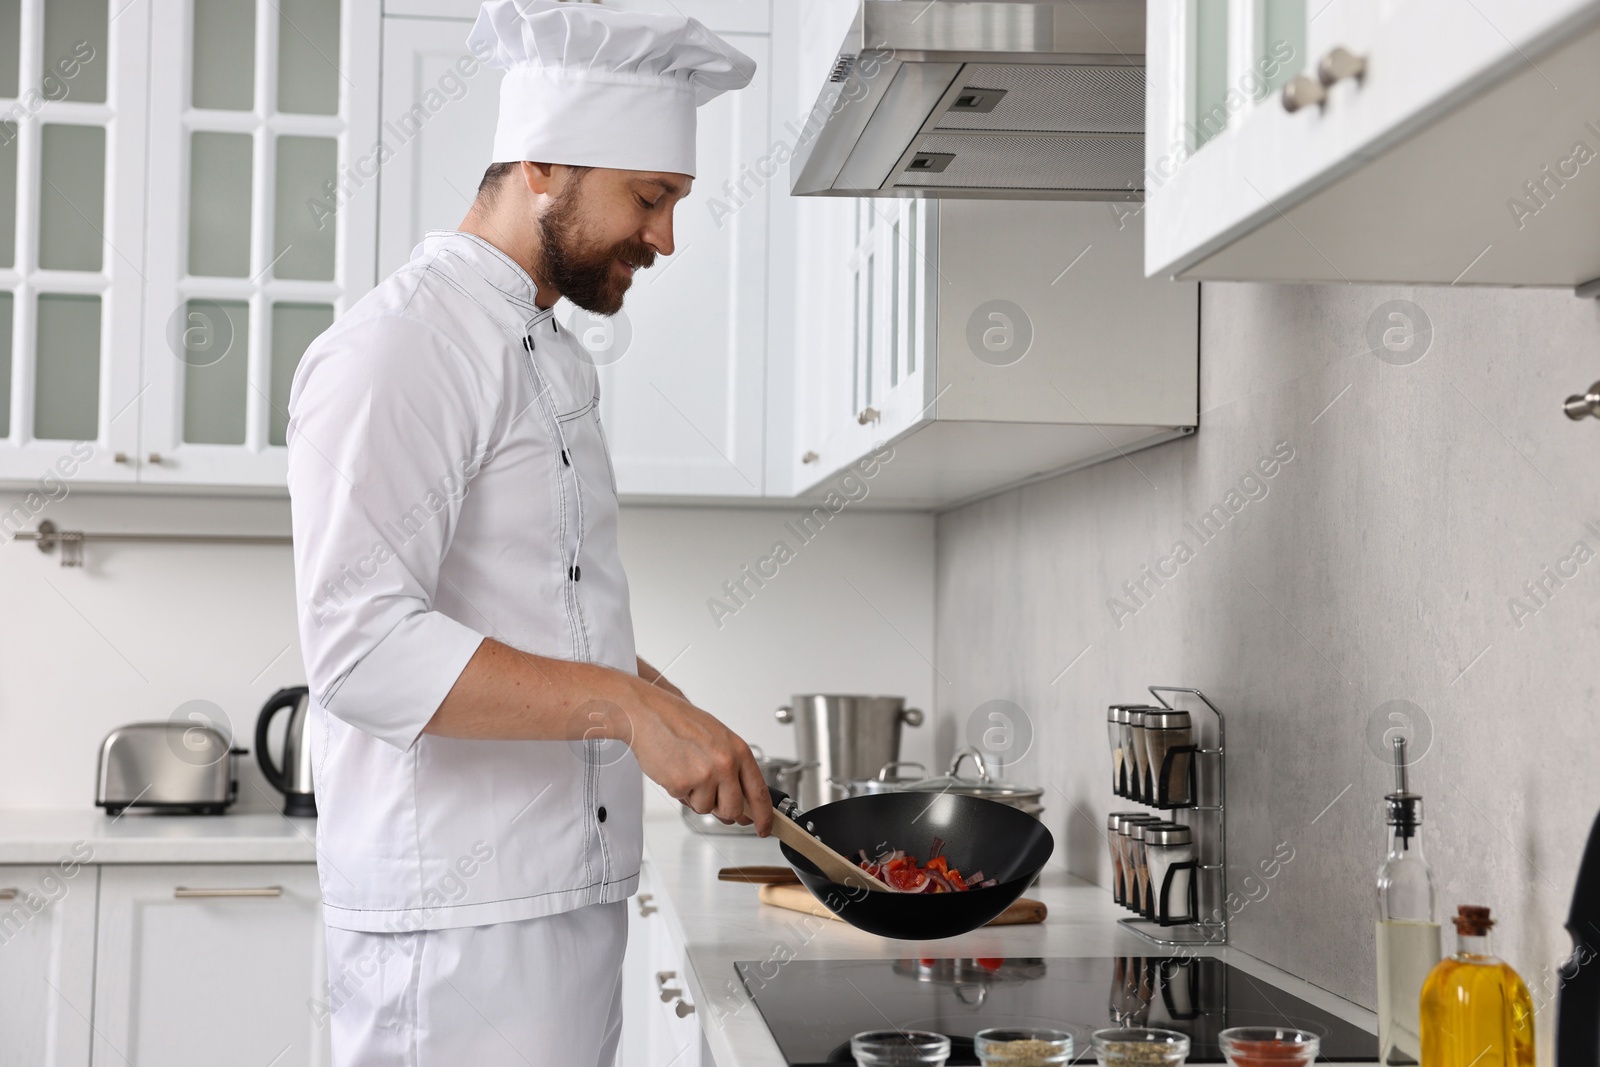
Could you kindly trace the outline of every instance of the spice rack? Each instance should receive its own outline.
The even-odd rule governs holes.
[[[1127,784],[1132,760],[1124,758],[1115,795],[1148,808],[1169,812],[1167,820],[1189,826],[1195,848],[1195,860],[1171,864],[1155,892],[1157,901],[1168,902],[1176,871],[1190,870],[1187,882],[1190,901],[1185,914],[1194,916],[1194,920],[1164,921],[1154,915],[1171,911],[1164,906],[1152,909],[1152,913],[1118,920],[1133,932],[1156,945],[1169,946],[1228,944],[1225,810],[1225,727],[1223,714],[1200,690],[1186,687],[1151,686],[1147,689],[1164,710],[1193,712],[1198,709],[1178,708],[1161,694],[1185,694],[1196,698],[1215,719],[1214,743],[1208,747],[1203,722],[1193,725],[1193,743],[1168,747],[1158,773],[1152,768],[1153,797]],[[1184,796],[1168,796],[1174,765],[1179,758],[1188,760]],[[1176,818],[1179,812],[1192,813],[1186,821]]]

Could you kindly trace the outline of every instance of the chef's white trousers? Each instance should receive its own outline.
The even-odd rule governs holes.
[[[542,918],[483,926],[401,933],[369,933],[327,928],[332,1067],[613,1067],[622,1028],[621,969],[628,930],[624,901],[588,906]]]

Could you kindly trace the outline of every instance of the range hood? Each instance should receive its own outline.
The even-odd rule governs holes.
[[[1140,200],[1143,194],[1145,2],[1138,0],[863,0],[817,102],[800,125],[792,170],[794,195]]]

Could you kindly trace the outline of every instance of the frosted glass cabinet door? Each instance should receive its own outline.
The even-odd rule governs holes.
[[[69,855],[61,866],[0,866],[0,991],[0,1067],[85,1067],[89,1064],[93,983],[96,895],[99,867],[81,865],[82,855]]]
[[[379,0],[209,0],[162,5],[154,18],[150,221],[142,375],[142,445],[135,459],[141,483],[280,488],[285,483],[287,398],[294,371],[307,345],[374,282],[377,159],[382,145],[377,127]]]
[[[109,0],[3,0],[0,4],[0,350],[0,483],[35,490],[3,520],[7,533],[35,527],[49,504],[77,484],[133,481],[138,431],[140,279],[143,258],[149,1],[119,4],[113,19]]]

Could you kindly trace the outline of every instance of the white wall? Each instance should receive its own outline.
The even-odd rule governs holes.
[[[0,546],[0,808],[88,807],[93,801],[97,746],[109,729],[128,722],[166,719],[187,700],[209,700],[222,708],[244,746],[251,747],[257,709],[276,688],[304,683],[295,631],[291,562],[288,548],[88,545],[84,569],[65,569],[26,541]],[[767,554],[797,510],[624,508],[621,542],[632,585],[637,641],[641,654],[667,672],[691,697],[774,754],[793,754],[793,741],[771,714],[793,691],[901,692],[926,707],[931,699],[933,519],[925,515],[844,511],[719,629],[704,603],[744,566]],[[80,491],[41,512],[63,529],[98,531],[281,533],[289,529],[286,501],[89,495]],[[252,756],[241,764],[239,810],[275,810],[278,797],[261,781]],[[17,501],[15,494],[0,494],[0,513]]]

